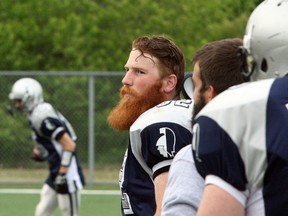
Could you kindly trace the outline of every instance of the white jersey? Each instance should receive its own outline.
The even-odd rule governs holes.
[[[199,206],[202,196],[204,188],[204,180],[199,174],[196,169],[193,156],[192,157],[191,143],[190,145],[183,147],[177,154],[173,160],[170,168],[169,173],[168,181],[163,200],[162,212],[161,215],[164,216],[191,216],[196,215],[197,210]]]
[[[180,149],[191,142],[192,137],[191,128],[191,119],[193,104],[192,100],[177,100],[164,102],[155,107],[148,110],[141,115],[133,124],[130,128],[129,135],[129,144],[120,173],[120,177],[119,181],[122,194],[122,215],[134,215],[141,216],[154,215],[156,208],[154,185],[153,179],[158,175],[169,170],[173,158]]]
[[[288,94],[288,77],[265,80],[233,87],[224,92],[219,95],[203,108],[197,117],[195,126],[193,128],[193,153],[196,166],[200,174],[206,178],[206,184],[215,184],[227,191],[239,201],[246,209],[247,215],[282,215],[288,213],[288,194],[284,192],[288,190]]]
[[[47,150],[49,154],[47,160],[49,164],[49,175],[46,182],[51,188],[54,188],[54,181],[58,173],[61,163],[61,159],[63,148],[61,144],[57,141],[60,136],[66,131],[75,142],[76,136],[72,127],[63,115],[58,111],[53,108],[51,104],[44,102],[37,105],[32,111],[29,116],[29,123],[32,130],[32,138],[35,142],[40,144]],[[67,178],[69,190],[70,194],[71,193],[83,188],[85,181],[83,173],[78,160],[76,152],[74,152],[73,155],[72,160],[67,173]]]

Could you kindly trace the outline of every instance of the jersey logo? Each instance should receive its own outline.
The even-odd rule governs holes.
[[[52,130],[55,129],[55,125],[51,122],[50,123],[49,119],[45,119],[47,120],[44,120],[45,126],[48,130]]]
[[[167,158],[170,157],[174,157],[175,152],[175,148],[176,138],[175,133],[171,129],[167,127],[162,127],[164,128],[160,128],[159,131],[161,135],[156,144],[157,148],[157,149],[160,153],[162,155]]]

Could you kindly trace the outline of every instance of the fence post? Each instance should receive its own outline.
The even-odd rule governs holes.
[[[88,184],[93,185],[94,183],[94,170],[95,152],[94,154],[95,146],[94,147],[95,143],[94,137],[95,133],[94,115],[95,107],[95,78],[93,75],[89,75],[88,78],[89,79],[88,84],[88,117],[89,115],[88,122],[88,131],[89,129],[88,138],[88,162],[89,180]]]

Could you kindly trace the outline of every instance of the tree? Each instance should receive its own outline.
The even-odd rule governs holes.
[[[204,44],[210,41],[231,37],[243,37],[246,23],[251,12],[259,1],[211,0],[180,0],[176,1],[164,0],[120,0],[116,1],[112,0],[51,0],[47,1],[31,0],[26,1],[16,0],[2,0],[0,4],[0,38],[1,42],[0,51],[1,61],[0,70],[10,70],[57,71],[122,71],[131,47],[131,42],[136,38],[143,35],[164,35],[175,41],[185,54],[187,63],[187,71],[191,71],[193,67],[189,63],[196,50]],[[68,81],[64,78],[52,79],[48,76],[38,76],[47,94],[47,100],[61,106],[59,110],[68,115],[68,119],[75,119],[76,132],[81,130],[85,131],[80,135],[80,142],[86,144],[88,134],[87,129],[87,108],[88,104],[86,88],[87,84],[86,78],[72,77]],[[97,110],[95,122],[97,123],[97,142],[101,143],[100,149],[107,153],[97,157],[103,162],[112,161],[107,155],[113,155],[113,162],[120,160],[121,152],[117,151],[118,146],[125,146],[126,139],[119,136],[115,137],[114,132],[107,127],[106,117],[118,99],[118,92],[121,85],[120,78],[115,82],[109,77],[96,80],[96,105],[101,108]],[[18,125],[14,125],[16,121],[8,117],[4,109],[7,104],[7,96],[16,77],[1,77],[0,84],[2,88],[0,96],[0,103],[3,108],[0,113],[3,130],[0,136],[3,143],[0,148],[15,155],[19,149],[26,154],[30,152],[21,144],[21,148],[12,148],[20,142],[15,138],[15,131],[26,140],[30,140],[30,134],[22,130],[25,120]],[[82,145],[83,152],[87,152],[87,145]],[[83,153],[80,158],[84,159],[88,156]]]
[[[0,34],[0,40],[4,42],[0,47],[1,63],[0,70],[13,70],[76,71],[117,71],[122,70],[133,39],[142,35],[163,34],[174,40],[183,50],[189,61],[195,50],[208,41],[219,39],[225,37],[242,37],[247,18],[257,1],[241,1],[225,0],[221,1],[180,0],[176,1],[160,0],[156,1],[150,0],[135,1],[131,0],[121,0],[117,1],[107,0],[98,1],[92,0],[75,1],[71,0],[58,1],[54,0],[45,1],[31,0],[27,1],[13,0],[1,0],[0,30],[6,34]]]

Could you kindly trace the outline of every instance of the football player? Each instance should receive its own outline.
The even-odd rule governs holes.
[[[181,50],[170,40],[162,36],[153,36],[149,37],[143,36],[135,40],[132,45],[132,49],[125,67],[126,73],[122,81],[123,85],[120,95],[121,99],[119,103],[111,112],[108,119],[110,126],[120,131],[129,130],[129,142],[119,177],[119,181],[122,194],[122,215],[135,215],[139,216],[156,215],[161,215],[162,200],[167,180],[169,167],[175,155],[180,149],[191,141],[191,115],[193,104],[191,100],[180,100],[180,93],[185,72],[185,59]]]
[[[190,91],[190,94],[194,93],[194,111],[193,115],[195,115],[208,103],[216,96],[231,86],[245,82],[246,78],[241,74],[242,60],[239,54],[239,48],[243,45],[241,39],[237,38],[232,39],[225,39],[208,43],[199,49],[195,54],[192,60],[194,67],[192,79],[193,81],[194,91],[189,85],[184,83],[184,88],[186,92]],[[169,171],[168,181],[163,201],[162,216],[173,215],[195,215],[201,199],[204,187],[204,179],[197,173],[194,163],[191,151],[191,144],[181,149],[174,158]]]
[[[288,211],[288,196],[286,192],[288,188],[288,138],[287,134],[288,128],[288,79],[287,75],[288,69],[287,55],[288,51],[288,14],[288,1],[280,0],[265,0],[252,12],[246,27],[246,31],[243,41],[244,46],[243,53],[243,60],[247,61],[248,67],[244,68],[244,75],[250,78],[253,82],[235,87],[222,93],[202,109],[196,119],[193,129],[193,139],[192,144],[195,163],[198,171],[205,179],[205,189],[197,215],[255,215],[260,216],[285,215]]]
[[[23,111],[27,116],[32,132],[32,138],[36,144],[33,150],[33,158],[38,161],[42,161],[47,160],[49,164],[49,175],[42,188],[40,201],[37,206],[35,212],[35,216],[52,215],[57,206],[60,208],[63,216],[77,216],[79,212],[80,200],[80,196],[79,192],[83,187],[85,183],[84,178],[76,153],[76,136],[72,127],[65,117],[50,104],[43,101],[43,96],[42,87],[38,81],[34,79],[25,77],[18,80],[13,84],[9,98],[14,104],[16,109]]]

